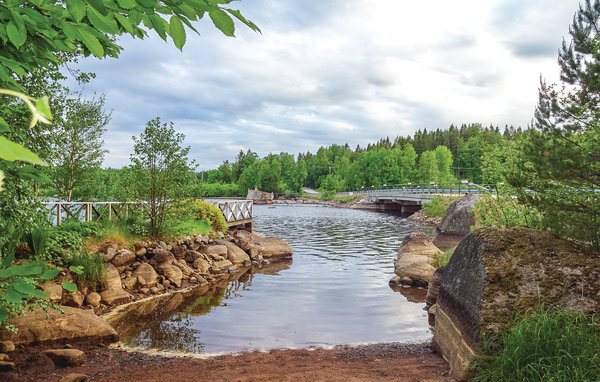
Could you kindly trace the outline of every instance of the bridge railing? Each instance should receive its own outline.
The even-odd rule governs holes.
[[[59,225],[66,220],[73,220],[87,222],[94,221],[124,219],[128,218],[131,214],[136,213],[147,214],[147,202],[69,202],[58,201],[46,203],[49,210],[49,220],[54,224]],[[239,222],[250,222],[253,217],[253,202],[248,200],[239,200],[233,201],[229,200],[224,202],[213,202],[212,204],[219,207],[229,225],[234,225]]]
[[[350,192],[337,193],[341,195],[354,194],[379,195],[412,194],[432,194],[459,195],[467,193],[489,193],[491,190],[483,186],[471,182],[467,183],[459,183],[439,184],[435,183],[423,184],[402,184],[384,185],[381,187],[364,187],[358,190]]]

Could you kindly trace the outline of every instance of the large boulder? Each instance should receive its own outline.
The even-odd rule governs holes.
[[[101,283],[105,289],[100,292],[101,300],[108,305],[114,305],[127,302],[133,297],[123,289],[121,279],[119,272],[115,266],[111,264],[107,264],[106,273]]]
[[[586,249],[570,241],[556,238],[545,232],[521,228],[507,229],[483,229],[470,234],[459,244],[449,263],[443,270],[436,300],[429,313],[435,312],[434,345],[440,354],[449,362],[452,376],[460,381],[469,378],[468,367],[474,356],[481,352],[481,338],[495,338],[507,329],[517,313],[523,313],[543,305],[548,308],[555,308],[578,311],[590,315],[600,311],[600,253]]]
[[[162,275],[167,279],[170,279],[177,287],[181,287],[182,277],[183,279],[183,273],[180,268],[175,265],[167,263],[164,263],[157,266],[156,267],[157,272]]]
[[[403,240],[398,252],[397,260],[395,263],[395,272],[396,276],[390,280],[390,284],[399,284],[424,287],[427,286],[435,270],[432,264],[434,256],[438,255],[441,251],[437,248],[425,234],[419,232],[415,232],[406,236]]]
[[[115,330],[103,319],[94,314],[93,310],[86,310],[68,307],[61,307],[64,313],[51,309],[46,312],[39,310],[25,313],[24,315],[9,321],[9,324],[16,326],[17,332],[0,331],[0,340],[9,340],[18,345],[28,345],[48,343],[71,343],[79,340],[92,341],[96,343],[111,343],[118,340],[118,336]]]
[[[250,261],[250,256],[242,249],[235,244],[229,241],[225,240],[214,240],[217,244],[225,246],[227,250],[226,258],[230,261],[235,265],[242,265],[245,263]]]
[[[137,278],[137,282],[141,287],[145,287],[149,288],[156,285],[158,281],[158,275],[152,266],[146,263],[141,263],[135,270],[132,275],[133,277]]]
[[[256,238],[254,244],[254,252],[258,258],[262,257],[269,260],[276,259],[288,258],[292,257],[293,250],[291,246],[287,243],[279,238],[273,237],[264,237],[262,238]]]
[[[446,213],[437,228],[439,233],[447,235],[461,235],[463,236],[469,234],[472,226],[475,226],[476,222],[474,212],[475,204],[479,198],[479,196],[475,194],[469,194],[461,198],[451,202],[447,209]]]

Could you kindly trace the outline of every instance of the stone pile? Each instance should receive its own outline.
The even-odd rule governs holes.
[[[291,257],[293,248],[280,239],[243,231],[236,231],[227,237],[213,238],[203,235],[199,235],[184,237],[172,242],[154,241],[140,244],[132,248],[123,248],[116,244],[108,244],[99,250],[106,263],[106,274],[96,290],[84,288],[72,293],[63,290],[60,285],[52,282],[46,283],[41,287],[49,294],[51,301],[65,306],[93,308],[97,312],[104,312],[110,307],[146,297],[180,289],[204,285],[231,273],[235,273],[252,266],[262,266],[277,260]]]

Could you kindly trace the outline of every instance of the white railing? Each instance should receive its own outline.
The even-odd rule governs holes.
[[[49,220],[59,226],[64,220],[71,219],[87,222],[102,220],[125,219],[136,210],[144,212],[148,203],[142,202],[51,202],[46,205],[49,210]],[[253,202],[250,200],[240,200],[236,201],[216,202],[212,204],[219,207],[227,222],[231,224],[242,221],[247,222],[251,221],[253,217]]]

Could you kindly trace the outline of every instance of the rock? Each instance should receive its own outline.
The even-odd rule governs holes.
[[[9,340],[17,345],[40,344],[50,342],[63,342],[81,340],[89,340],[98,343],[110,343],[118,340],[118,336],[114,329],[102,318],[97,316],[92,310],[86,310],[69,307],[61,307],[64,313],[51,309],[46,312],[39,310],[28,312],[17,318],[9,320],[8,323],[14,325],[18,331],[14,333],[0,330],[0,340]]]
[[[66,306],[69,306],[79,308],[82,306],[85,298],[83,294],[79,291],[74,291],[76,292],[67,292],[63,294],[62,304]]]
[[[202,251],[204,253],[212,258],[216,256],[226,257],[228,252],[228,250],[226,246],[222,245],[211,245],[213,246],[208,246],[203,248]]]
[[[261,238],[255,239],[254,248],[255,256],[261,256],[266,259],[274,259],[287,258],[291,257],[293,252],[292,248],[289,244],[282,240],[278,238],[272,237]]]
[[[45,372],[51,371],[55,369],[55,362],[46,355],[42,353],[35,353],[26,358],[25,360],[20,366],[20,368],[26,371]]]
[[[395,274],[400,277],[400,283],[403,285],[412,285],[426,288],[436,268],[431,265],[432,257],[442,252],[431,242],[427,236],[419,232],[415,232],[408,235],[404,238],[398,252],[398,257],[395,263]]]
[[[136,257],[142,257],[147,253],[147,249],[144,247],[143,247],[139,249],[135,252]]]
[[[226,257],[232,264],[237,265],[243,265],[243,263],[250,260],[250,256],[242,249],[233,243],[225,240],[215,240],[217,244],[225,246],[227,248],[227,252]]]
[[[86,304],[87,304],[93,307],[97,307],[100,305],[101,301],[101,297],[99,293],[95,292],[92,292],[88,294],[85,299]]]
[[[153,255],[149,262],[151,265],[166,264],[172,264],[175,260],[175,258],[172,253],[164,249],[154,249],[152,253]]]
[[[9,361],[9,356],[7,354],[1,353],[0,354],[0,361]]]
[[[156,287],[151,287],[149,290],[150,292],[154,294],[158,294],[160,290],[159,289],[159,288],[155,286]]]
[[[449,363],[451,376],[460,381],[470,377],[468,366],[482,347],[482,338],[500,338],[509,327],[515,315],[533,310],[542,305],[550,309],[573,310],[591,316],[600,310],[600,279],[599,275],[600,253],[584,248],[571,241],[559,239],[545,232],[522,228],[507,229],[481,229],[465,237],[455,251],[448,265],[443,269],[436,304],[429,309],[435,312],[434,347]],[[565,276],[565,268],[570,269],[571,276]]]
[[[76,349],[51,349],[40,352],[52,359],[55,364],[59,366],[74,366],[83,364],[85,359],[85,354],[83,351]]]
[[[226,270],[234,264],[230,261],[226,259],[224,259],[222,260],[213,262],[212,266],[220,271]]]
[[[0,361],[0,372],[8,372],[13,371],[17,368],[16,367],[15,363],[7,361]]]
[[[59,382],[86,382],[90,380],[90,378],[88,375],[77,373],[69,373],[60,379]]]
[[[136,259],[136,255],[132,252],[126,249],[120,249],[115,256],[111,261],[112,264],[116,267],[123,267],[132,264]]]
[[[50,301],[56,303],[60,303],[62,299],[62,295],[63,289],[61,285],[53,282],[46,282],[41,285],[41,286],[44,292],[48,294],[49,297],[48,297]]]
[[[103,257],[105,261],[105,262],[109,262],[115,257],[117,253],[118,247],[116,244],[110,244],[102,253]]]
[[[187,247],[186,249],[185,245],[175,245],[171,251],[175,258],[176,259],[183,259],[185,256],[187,252]]]
[[[434,273],[429,283],[428,288],[427,295],[425,300],[426,304],[426,311],[432,306],[436,304],[442,277],[442,273],[444,268],[438,268]]]
[[[158,275],[154,268],[150,265],[146,263],[141,263],[136,269],[133,273],[133,276],[137,278],[137,282],[143,287],[149,288],[155,285],[158,281]]]
[[[197,258],[193,263],[193,268],[197,270],[199,274],[208,274],[210,269],[211,263],[206,260],[203,258]]]
[[[182,260],[178,260],[176,263],[172,264],[176,266],[182,271],[183,277],[187,277],[191,276],[194,272],[194,269],[188,266],[184,259],[180,259]]]
[[[202,258],[203,260],[205,255],[197,251],[193,250],[188,250],[186,253],[185,260],[188,262],[192,263],[197,259]]]
[[[102,282],[105,289],[100,293],[101,301],[109,305],[113,305],[128,302],[132,297],[130,294],[123,290],[121,279],[121,277],[117,269],[111,264],[107,264],[106,274]]]
[[[6,340],[2,340],[4,341],[0,341],[0,352],[3,353],[9,353],[15,351],[15,345],[12,341]]]
[[[178,287],[181,287],[181,281],[183,277],[183,274],[180,268],[172,264],[166,263],[162,263],[164,264],[157,265],[157,272],[164,276],[164,277],[168,279],[172,279],[174,284]]]
[[[122,284],[123,288],[129,290],[133,290],[137,283],[138,279],[137,277],[131,276],[127,276],[126,278],[122,279]]]
[[[235,240],[236,245],[243,250],[248,254],[251,255],[254,248],[254,239],[253,235],[249,232],[244,230],[237,230],[233,236]]]
[[[462,198],[451,202],[441,222],[438,226],[437,229],[439,233],[451,235],[466,235],[470,233],[471,227],[476,225],[474,212],[475,204],[479,197],[477,194],[468,194]]]

